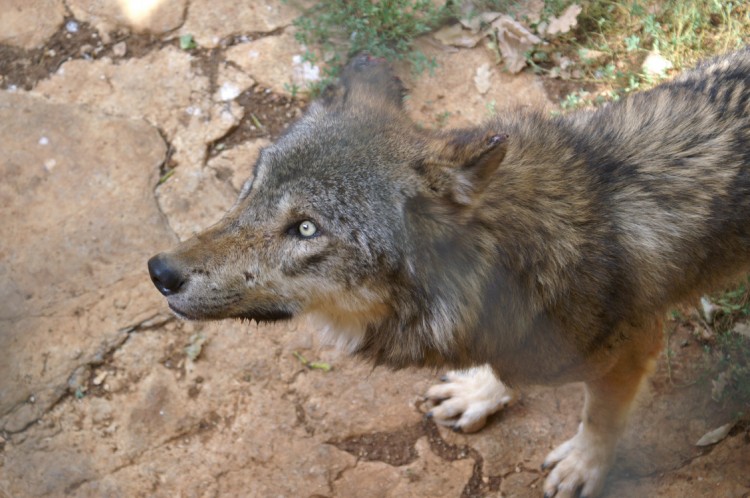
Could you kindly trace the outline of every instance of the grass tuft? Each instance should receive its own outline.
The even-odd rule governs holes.
[[[324,0],[317,3],[295,21],[297,40],[306,46],[318,48],[317,52],[309,50],[304,57],[311,62],[320,62],[319,57],[325,63],[324,80],[318,83],[317,90],[321,89],[337,75],[340,68],[352,55],[363,52],[390,60],[408,60],[416,72],[432,71],[436,63],[412,47],[416,38],[435,29],[450,17],[452,10],[449,4],[439,7],[431,0],[383,0],[376,2],[369,0]]]

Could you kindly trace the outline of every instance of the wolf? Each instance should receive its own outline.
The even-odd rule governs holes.
[[[546,497],[593,496],[601,492],[636,392],[660,352],[662,318],[670,307],[750,270],[750,49],[710,60],[664,84],[598,109],[554,117],[537,112],[509,112],[471,128],[443,131],[424,129],[410,120],[403,106],[404,88],[385,61],[364,55],[352,59],[341,75],[276,142],[262,151],[234,206],[221,221],[173,249],[148,260],[149,275],[176,315],[189,320],[242,319],[276,322],[305,314],[317,319],[325,336],[352,353],[395,369],[410,366],[456,369],[427,393],[434,406],[429,414],[438,422],[468,431],[480,429],[489,415],[514,401],[516,385],[585,382],[585,402],[578,432],[548,455],[542,466],[551,469],[542,488]]]

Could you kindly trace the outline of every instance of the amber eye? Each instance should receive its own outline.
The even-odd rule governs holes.
[[[317,232],[317,228],[315,224],[308,220],[300,222],[297,228],[299,235],[305,238],[313,237]]]

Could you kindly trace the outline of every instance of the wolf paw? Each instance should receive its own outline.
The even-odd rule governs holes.
[[[574,498],[579,496],[583,498],[591,498],[600,494],[603,488],[607,474],[612,465],[614,453],[614,444],[607,443],[607,438],[599,437],[591,431],[581,427],[576,435],[550,452],[543,464],[542,469],[554,468],[547,478],[544,485],[544,498]]]
[[[502,383],[494,374],[491,368],[487,366],[483,366],[463,371],[450,371],[442,379],[444,383],[433,386],[426,393],[427,402],[425,406],[429,410],[427,416],[439,424],[468,433],[477,431],[485,425],[488,416],[512,404],[516,399],[516,394]]]

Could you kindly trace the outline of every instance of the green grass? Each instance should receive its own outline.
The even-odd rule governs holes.
[[[325,80],[318,84],[319,89],[336,76],[340,68],[352,55],[363,52],[390,60],[408,60],[416,72],[434,69],[434,62],[413,48],[413,42],[419,36],[433,30],[449,18],[452,9],[448,6],[438,7],[432,0],[383,0],[376,2],[369,0],[324,0],[318,2],[295,21],[297,40],[312,49],[304,56],[312,62],[325,62]]]
[[[674,70],[679,70],[702,58],[741,47],[750,42],[750,2],[741,0],[730,1],[712,0],[545,0],[540,23],[557,16],[573,3],[579,3],[583,9],[578,18],[578,27],[537,47],[526,55],[532,70],[552,76],[556,74],[555,61],[564,56],[574,63],[564,78],[580,83],[582,87],[560,102],[564,109],[595,105],[656,84],[660,78],[642,73],[641,66],[649,52],[657,52],[673,64]],[[408,60],[416,73],[433,70],[436,63],[414,48],[414,40],[466,12],[476,14],[487,11],[508,12],[525,22],[523,14],[512,14],[518,10],[517,2],[510,0],[452,0],[441,4],[432,0],[319,0],[295,21],[297,39],[309,48],[305,58],[323,67],[324,79],[308,89],[314,94],[333,80],[344,63],[354,54],[364,52],[391,60]]]
[[[745,46],[750,40],[750,2],[709,0],[668,0],[664,2],[649,0],[616,1],[593,0],[588,2],[579,2],[584,9],[578,17],[578,28],[555,39],[529,56],[532,66],[543,72],[551,68],[548,62],[553,54],[563,55],[573,60],[578,77],[572,79],[588,85],[605,86],[610,95],[620,95],[650,87],[657,83],[660,78],[642,73],[641,66],[649,52],[656,52],[672,63],[675,71],[693,65],[697,60]],[[547,16],[556,15],[575,1],[553,0],[545,3],[542,20]],[[587,60],[584,54],[594,50],[599,56],[594,60]],[[578,106],[597,104],[590,99],[580,99]]]

